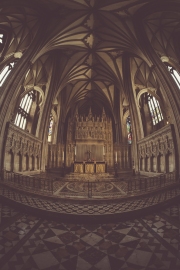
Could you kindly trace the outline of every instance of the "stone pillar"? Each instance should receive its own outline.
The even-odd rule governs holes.
[[[126,147],[126,168],[127,170],[131,167],[129,166],[130,162],[129,157],[130,159],[129,154],[129,153],[128,144]]]
[[[133,143],[131,149],[132,155],[133,157],[135,170],[138,170],[138,162],[137,145],[137,141],[141,139],[143,134],[141,129],[135,127],[140,127],[141,125],[140,120],[138,117],[139,114],[138,113],[139,108],[138,108],[135,100],[134,91],[132,87],[131,69],[130,66],[130,57],[128,53],[124,54],[123,53],[122,63],[122,67],[124,82],[124,88],[127,96],[126,97],[129,103],[129,111],[131,119],[132,128],[133,132]]]
[[[121,165],[122,161],[122,145],[120,145],[119,152],[119,169],[122,170],[122,163]]]
[[[48,165],[49,168],[52,168],[52,149],[50,149],[49,152]]]

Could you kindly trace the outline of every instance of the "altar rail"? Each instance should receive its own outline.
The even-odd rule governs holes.
[[[7,171],[7,170],[3,172],[3,177],[0,178],[3,179],[3,182],[6,183],[14,188],[22,189],[23,190],[33,192],[40,194],[45,194],[43,195],[49,194],[53,194],[53,187],[54,179],[50,179],[40,178],[39,176],[35,176],[25,175],[9,171]]]
[[[161,174],[156,176],[145,178],[144,177],[140,177],[137,179],[131,179],[127,181],[128,187],[128,192],[143,191],[150,191],[156,189],[162,188],[168,186],[168,185],[173,183],[178,182],[178,178],[176,182],[175,173],[176,172],[171,172],[173,173]]]
[[[180,183],[180,179],[176,178],[174,173],[161,174],[161,175],[146,178],[144,177],[140,177],[129,179],[113,179],[113,181],[90,181],[70,180],[68,181],[64,178],[44,178],[39,175],[33,176],[24,175],[9,171],[4,171],[1,176],[1,183],[5,184],[12,188],[15,188],[24,191],[41,195],[49,195],[54,197],[60,197],[64,198],[69,195],[66,190],[65,192],[61,191],[58,196],[56,192],[70,183],[76,184],[77,186],[83,183],[84,187],[82,194],[78,191],[76,196],[75,193],[76,191],[72,189],[72,194],[71,194],[73,198],[80,196],[84,198],[96,198],[98,193],[96,185],[101,184],[112,184],[118,189],[119,187],[119,193],[115,192],[117,196],[124,197],[130,195],[137,195],[142,193],[146,193],[162,189],[171,185]],[[106,193],[103,193],[105,198],[109,195],[108,191],[106,197]],[[112,195],[113,198],[113,192]]]

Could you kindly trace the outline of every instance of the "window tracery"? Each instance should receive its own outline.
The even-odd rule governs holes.
[[[9,63],[4,67],[0,73],[0,86],[2,86],[4,82],[10,73],[12,69],[13,69],[16,62],[17,61],[12,61],[14,62]]]
[[[48,134],[48,142],[51,142],[52,138],[52,134],[53,124],[53,116],[51,112],[50,117],[49,125]]]
[[[3,44],[3,39],[4,35],[1,33],[0,34],[0,44]]]
[[[148,93],[147,94],[148,100],[148,104],[152,120],[153,124],[154,125],[155,125],[162,121],[163,119],[162,111],[161,110],[160,105],[157,99],[153,96]]]
[[[18,111],[16,115],[14,123],[15,125],[21,127],[19,128],[25,129],[26,127],[27,121],[29,114],[33,101],[34,95],[34,91],[30,91],[22,98],[20,104],[18,108]]]
[[[167,67],[168,70],[176,83],[180,90],[180,73],[173,67],[167,63],[165,63]]]
[[[6,35],[3,33],[5,31],[0,30],[0,52],[2,52],[5,46]],[[1,56],[2,56],[2,55],[1,54]]]

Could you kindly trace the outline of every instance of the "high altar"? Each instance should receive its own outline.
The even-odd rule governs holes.
[[[106,171],[106,163],[104,162],[97,162],[93,161],[95,162],[74,162],[74,172],[77,173],[88,173],[92,174],[93,173],[105,173]]]
[[[112,121],[106,115],[104,108],[101,116],[94,116],[92,113],[90,108],[88,116],[84,116],[80,115],[76,112],[75,118],[69,119],[68,126],[68,133],[66,149],[66,156],[67,166],[69,166],[73,163],[74,172],[81,173],[103,173],[107,171],[107,165],[112,166],[113,164],[113,146],[112,125]]]

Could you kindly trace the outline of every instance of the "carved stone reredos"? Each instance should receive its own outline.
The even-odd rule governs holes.
[[[70,140],[87,140],[91,139],[92,140],[111,141],[112,139],[112,123],[111,119],[107,117],[105,112],[103,108],[102,115],[98,116],[92,114],[91,108],[90,107],[88,115],[86,116],[81,115],[76,112],[75,119],[70,119],[69,124],[69,130],[68,134],[72,137],[71,138],[69,137]]]
[[[87,116],[79,114],[76,110],[75,117],[76,122],[102,122],[106,121],[106,122],[110,123],[112,122],[110,118],[106,116],[106,114],[104,108],[103,109],[102,114],[100,115],[94,115],[92,112],[91,108],[90,107],[89,112]],[[73,119],[70,120],[73,122]]]

